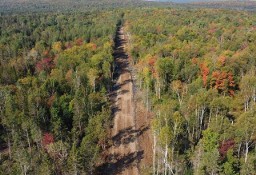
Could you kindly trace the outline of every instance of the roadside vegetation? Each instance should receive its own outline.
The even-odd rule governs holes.
[[[148,111],[152,112],[154,117],[152,125],[154,159],[153,164],[153,173],[176,174],[255,174],[254,164],[256,155],[255,150],[256,85],[256,31],[255,14],[250,13],[224,10],[212,10],[208,9],[194,10],[160,9],[126,11],[125,20],[131,38],[129,51],[134,61],[134,66],[137,70],[137,84],[145,93],[144,101]]]
[[[109,12],[69,14],[38,14],[18,15],[1,17],[0,64],[0,117],[0,147],[1,151],[0,166],[0,174],[60,174],[64,173],[75,174],[89,174],[93,172],[95,165],[99,160],[99,154],[106,142],[106,130],[110,123],[110,109],[107,94],[110,90],[112,84],[113,68],[114,61],[112,55],[113,40],[121,14],[117,11]]]

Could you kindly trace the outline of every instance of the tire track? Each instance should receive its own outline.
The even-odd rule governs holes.
[[[111,96],[113,117],[113,127],[111,130],[111,140],[112,144],[106,151],[106,159],[104,164],[100,168],[100,173],[105,175],[109,174],[114,175],[114,174],[127,175],[139,175],[139,170],[138,165],[143,157],[143,151],[138,151],[138,138],[142,133],[141,129],[137,129],[135,121],[136,121],[134,93],[133,90],[133,82],[131,73],[129,67],[128,55],[126,54],[124,49],[126,42],[124,34],[123,27],[119,27],[117,31],[115,42],[114,53],[115,62],[116,66],[115,72],[116,80]]]

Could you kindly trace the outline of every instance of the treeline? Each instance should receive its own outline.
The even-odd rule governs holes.
[[[62,12],[66,11],[67,12],[76,12],[80,11],[84,12],[93,11],[105,10],[108,9],[136,7],[147,6],[153,6],[158,5],[162,6],[162,3],[152,2],[146,2],[142,0],[121,0],[123,1],[117,0],[53,0],[55,1],[47,0],[28,0],[24,1],[14,0],[1,0],[0,3],[0,15],[3,14],[10,14],[21,13],[34,12],[38,13],[39,12],[55,12],[57,11]],[[165,3],[164,5],[169,4],[167,5],[171,5],[171,3]]]
[[[144,100],[148,110],[153,116],[152,126],[153,144],[153,159],[152,174],[223,174],[227,175],[242,174],[255,174],[256,148],[255,144],[256,122],[256,25],[256,15],[244,12],[217,10],[187,10],[165,9],[145,9],[141,10],[128,11],[125,15],[126,29],[130,38],[128,51],[134,60],[134,65],[138,73],[136,82],[145,94]]]
[[[198,7],[209,8],[217,8],[215,9],[221,8],[237,10],[241,10],[254,11],[256,10],[256,2],[251,0],[242,0],[244,1],[236,0],[232,0],[228,1],[218,1],[200,2],[190,3],[190,6],[198,8]]]
[[[122,15],[118,11],[89,13],[74,13],[66,14],[56,13],[0,16],[0,145],[0,174],[35,174],[39,175],[54,174],[93,174],[96,163],[100,163],[99,153],[106,145],[107,129],[111,122],[110,118],[111,114],[107,94],[110,90],[114,64],[112,55],[113,39],[115,35],[117,25]]]

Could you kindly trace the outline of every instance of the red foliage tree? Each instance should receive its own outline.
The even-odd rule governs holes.
[[[43,135],[42,142],[43,147],[45,147],[50,144],[53,143],[54,143],[54,138],[52,134],[50,133],[46,133]]]
[[[157,60],[156,56],[151,56],[153,57],[148,58],[148,60],[147,60],[149,68],[154,77],[156,76],[156,74],[155,65]]]
[[[220,143],[219,149],[219,153],[220,153],[222,159],[225,157],[228,151],[228,150],[233,148],[235,144],[235,141],[233,139],[230,139],[226,140]]]
[[[84,42],[83,39],[79,38],[75,41],[75,43],[77,46],[81,46]]]
[[[65,49],[68,49],[72,48],[72,43],[68,42],[66,43],[65,44]]]
[[[97,45],[93,43],[92,44],[92,50],[96,50],[97,49]]]
[[[49,50],[45,50],[43,53],[43,56],[47,57],[49,54]]]
[[[234,89],[236,85],[234,80],[233,75],[230,71],[228,74],[228,78],[227,76],[229,82],[228,87],[229,87],[228,91],[231,96],[234,96],[234,90],[232,89]]]
[[[156,59],[155,57],[151,57],[148,61],[148,64],[153,67],[155,65]]]
[[[217,30],[216,28],[212,28],[208,30],[209,35],[210,34],[214,34]]]
[[[36,70],[39,72],[43,71],[43,70],[47,71],[51,70],[54,66],[54,62],[53,59],[48,57],[49,58],[45,58],[37,62],[36,66]]]
[[[227,75],[226,74],[225,72],[222,72],[218,70],[219,71],[214,71],[212,74],[211,85],[212,87],[222,91],[223,90],[225,85],[224,80],[225,80]]]

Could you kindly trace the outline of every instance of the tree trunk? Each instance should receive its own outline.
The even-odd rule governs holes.
[[[9,159],[11,159],[12,158],[11,153],[11,145],[10,141],[9,134],[7,134],[8,136],[8,149]]]
[[[156,165],[155,166],[156,156],[156,135],[154,131],[153,136],[153,175],[154,175],[156,170],[155,171],[155,167]]]
[[[139,79],[139,87],[140,91],[142,87],[142,81],[140,77]]]
[[[30,154],[31,152],[31,146],[29,136],[27,128],[26,130],[26,135],[29,148]]]
[[[156,175],[159,175],[159,168],[160,170],[159,166],[160,167],[159,163],[159,159],[158,158],[157,164],[157,168]]]
[[[74,175],[77,175],[78,174],[77,170],[77,166],[76,163],[73,163],[74,173]]]
[[[167,171],[168,165],[168,146],[166,142],[165,149],[165,153],[164,160],[165,158],[164,163],[165,161],[164,170],[164,174],[167,175],[168,169]]]
[[[177,91],[176,93],[178,97],[178,100],[181,107],[182,104],[182,100],[179,93]]]
[[[240,158],[240,152],[242,144],[241,142],[238,147],[238,151],[237,149],[238,154],[238,158]]]
[[[256,103],[256,89],[254,87],[253,92],[253,96],[252,99],[253,97],[253,102]]]
[[[201,128],[199,130],[201,133],[202,129],[203,122],[205,110],[205,106],[204,105],[201,109],[201,113],[199,119],[200,117],[200,122],[199,126],[200,124],[199,128]]]
[[[149,111],[149,85],[147,85],[147,91],[146,100],[147,112]]]
[[[159,100],[161,97],[161,86],[159,82],[158,84],[158,94]]]
[[[249,143],[247,141],[245,144],[245,164],[247,161],[248,157]]]
[[[93,89],[95,93],[96,87],[96,79],[94,79],[93,85]]]

